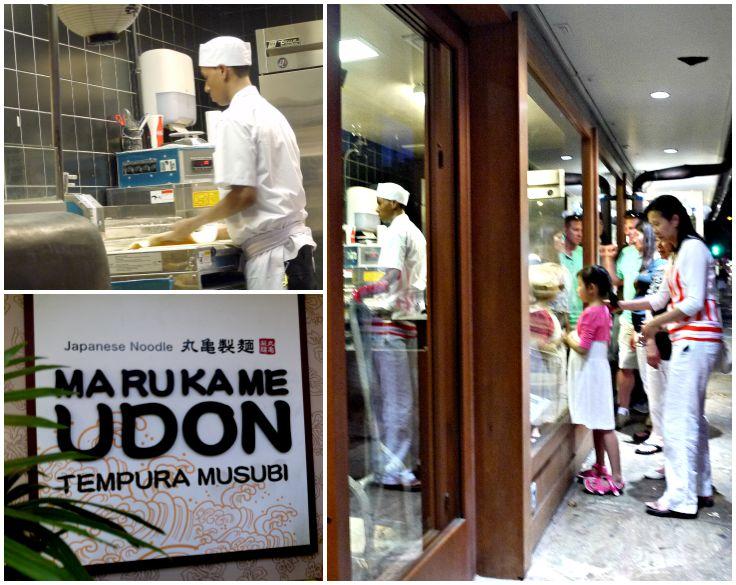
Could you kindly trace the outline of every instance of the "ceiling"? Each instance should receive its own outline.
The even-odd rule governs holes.
[[[727,5],[544,5],[524,6],[541,26],[589,97],[607,133],[637,173],[686,164],[720,163],[731,122],[731,6]],[[410,30],[383,6],[346,4],[341,7],[341,37],[365,39],[378,50],[380,57],[341,65],[348,72],[343,90],[342,126],[345,130],[358,129],[365,137],[398,150],[424,142],[424,106],[411,89],[424,81],[423,51],[409,40]],[[566,120],[560,118],[544,93],[530,80],[529,124],[530,128],[530,160],[539,168],[559,168],[580,173],[579,145],[572,161],[560,161],[558,150],[572,151],[575,141]],[[679,190],[703,192],[706,205],[711,201],[718,180],[715,176],[645,184],[646,197]],[[708,56],[709,61],[692,67],[677,60],[680,56]],[[648,94],[662,89],[672,94],[668,100],[654,100]],[[664,148],[677,148],[678,154],[664,154]],[[465,11],[477,8],[466,4]]]
[[[356,5],[346,4],[341,7],[341,39],[358,39],[365,41],[379,53],[378,57],[366,60],[342,63],[342,68],[347,71],[342,93],[342,126],[345,130],[358,132],[366,138],[398,151],[407,150],[420,154],[424,144],[424,102],[421,95],[414,92],[415,88],[421,91],[424,81],[424,53],[421,38],[384,7],[379,5]]]
[[[542,4],[534,7],[568,60],[604,121],[610,136],[620,147],[637,173],[686,164],[707,164],[720,162],[730,125],[732,92],[731,27],[731,5],[560,5]],[[655,182],[644,185],[648,195],[677,190],[703,190],[706,204],[712,199],[718,177],[712,176],[677,181]],[[708,56],[709,61],[692,67],[676,59],[683,56]],[[662,90],[671,93],[670,99],[654,100],[648,94]],[[678,154],[664,154],[664,148],[677,148]]]

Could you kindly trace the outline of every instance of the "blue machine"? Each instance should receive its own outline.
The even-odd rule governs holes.
[[[120,188],[151,186],[167,184],[178,184],[210,181],[214,175],[213,168],[213,157],[214,147],[201,145],[192,146],[184,145],[172,145],[159,148],[116,153],[118,184]]]

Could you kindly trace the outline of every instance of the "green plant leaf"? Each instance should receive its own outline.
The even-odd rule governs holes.
[[[41,356],[26,356],[22,357],[15,358],[5,362],[5,368],[11,367],[22,363],[31,362],[35,364],[36,360],[47,359]]]
[[[75,451],[62,452],[7,460],[4,463],[5,475],[21,472],[41,464],[62,460],[79,461],[83,461],[94,460],[95,458],[87,454]]]
[[[4,477],[5,483],[5,491],[6,493],[22,478],[22,473],[9,473],[8,474],[6,470]]]
[[[67,366],[55,365],[35,365],[33,366],[20,369],[4,373],[4,379],[5,381],[35,373],[39,371],[55,369],[66,367]]]
[[[78,500],[70,500],[61,498],[45,497],[34,501],[41,502],[56,503],[58,506],[61,502],[65,504],[70,502],[80,506],[91,506],[109,511],[127,517],[160,534],[164,534],[164,531],[154,525],[151,524],[136,514],[109,506]]]
[[[61,562],[62,566],[72,575],[73,579],[78,580],[87,581],[92,580],[89,574],[77,558],[72,550],[61,537],[50,531],[46,530],[47,547],[44,552]]]
[[[91,580],[91,578],[67,543],[61,537],[64,532],[56,533],[38,524],[32,524],[31,529],[35,532],[35,536],[45,545],[41,552],[61,562],[62,566],[72,574],[75,579],[82,580]]]
[[[43,489],[52,489],[48,486],[41,484],[35,484],[25,483],[20,485],[13,487],[5,492],[5,504],[9,505],[13,502],[25,496],[38,492]]]
[[[58,397],[63,397],[75,395],[74,391],[70,390],[54,388],[33,388],[33,389],[9,391],[4,393],[4,402],[12,402],[29,400],[53,396]]]
[[[89,512],[69,511],[56,508],[45,507],[36,509],[37,514],[32,514],[20,509],[12,509],[13,513],[27,514],[34,517],[37,521],[58,526],[72,530],[71,526],[77,529],[76,525],[85,526],[121,538],[137,547],[143,547],[163,553],[160,549],[137,538],[128,533],[126,529],[107,519],[103,519]],[[22,506],[26,508],[30,502]],[[96,516],[96,518],[89,517]]]
[[[4,414],[4,424],[7,426],[20,426],[32,428],[52,428],[56,429],[67,428],[67,426],[50,420],[45,418],[26,415],[16,415]]]
[[[89,524],[90,527],[113,531],[126,530],[110,519],[86,510],[78,505],[79,500],[61,500],[62,503],[57,503],[49,504],[36,499],[33,499],[16,506],[17,509],[31,511],[43,517],[50,511],[54,513],[60,513],[67,516],[69,512],[91,522],[95,525]],[[72,517],[68,517],[66,521],[70,521]],[[104,525],[104,528],[98,525]]]
[[[68,571],[34,551],[10,538],[4,536],[4,561],[6,565],[34,580],[74,580],[74,576]]]
[[[115,546],[114,544],[106,541],[92,534],[88,531],[74,524],[59,519],[55,516],[45,511],[43,517],[14,507],[12,508],[6,507],[4,513],[6,517],[14,518],[20,521],[31,523],[35,525],[46,524],[60,528],[63,531],[69,531],[81,535],[108,546]]]
[[[8,359],[12,358],[16,353],[26,346],[25,342],[18,344],[9,348],[4,351],[4,359],[7,364]]]

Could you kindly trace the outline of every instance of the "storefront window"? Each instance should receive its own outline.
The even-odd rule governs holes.
[[[545,436],[567,413],[566,368],[566,347],[561,341],[566,330],[573,330],[583,306],[576,292],[576,272],[582,268],[582,188],[581,137],[533,77],[528,75],[528,124],[529,170],[528,174],[530,313],[530,418],[533,449],[541,445]]]
[[[344,283],[348,401],[350,517],[350,544],[353,580],[395,579],[422,553],[424,538],[419,428],[419,397],[427,391],[425,289],[427,283],[424,143],[425,139],[425,41],[385,7],[374,5],[345,5],[341,7],[342,128],[344,189],[346,216],[344,220]]]

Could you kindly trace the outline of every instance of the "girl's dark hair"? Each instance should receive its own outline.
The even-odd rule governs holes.
[[[677,243],[675,251],[678,251],[683,241],[687,238],[693,237],[704,242],[703,238],[696,232],[689,214],[679,199],[672,195],[661,195],[653,200],[645,210],[646,215],[653,211],[659,212],[667,221],[671,221],[676,214],[679,219],[677,230]]]
[[[609,274],[605,268],[599,265],[588,265],[578,272],[576,276],[580,277],[585,285],[595,285],[598,290],[599,297],[603,299],[608,299],[613,308],[618,308],[618,299],[613,290],[611,279]]]

